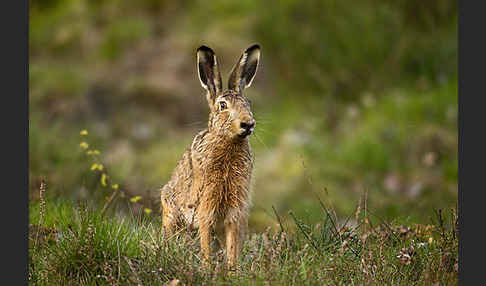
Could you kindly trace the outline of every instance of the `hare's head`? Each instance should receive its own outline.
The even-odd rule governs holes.
[[[225,136],[233,138],[245,138],[253,132],[256,122],[250,109],[250,101],[243,94],[243,90],[251,85],[257,69],[260,57],[260,46],[256,44],[246,49],[232,70],[228,82],[228,89],[223,91],[222,82],[215,53],[209,47],[203,46],[199,47],[197,51],[197,69],[202,86],[207,90],[207,98],[210,109],[209,124],[209,129]]]

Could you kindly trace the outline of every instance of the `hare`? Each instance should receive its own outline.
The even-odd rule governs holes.
[[[198,229],[202,254],[207,264],[210,257],[210,243],[213,232],[224,232],[227,267],[234,267],[240,253],[248,225],[248,212],[250,200],[250,184],[253,165],[253,157],[248,137],[253,133],[256,122],[250,109],[250,102],[241,92],[250,86],[255,76],[260,58],[260,46],[256,43],[245,50],[231,72],[228,83],[228,89],[223,90],[222,83],[216,56],[212,49],[204,45],[197,49],[197,69],[201,84],[206,91],[206,95],[210,110],[208,128],[198,133],[194,138],[190,147],[185,150],[168,183],[161,188],[162,224],[164,232],[170,234],[183,227]]]

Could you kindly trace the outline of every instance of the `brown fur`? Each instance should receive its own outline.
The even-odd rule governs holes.
[[[181,228],[198,229],[199,233],[202,253],[207,262],[209,261],[211,236],[214,230],[222,227],[224,231],[228,266],[235,266],[247,231],[251,174],[253,166],[252,153],[248,137],[253,131],[255,123],[249,102],[242,94],[244,88],[249,87],[256,72],[260,55],[260,47],[254,44],[245,51],[231,73],[227,90],[223,91],[215,54],[211,49],[203,46],[197,50],[199,76],[202,85],[207,91],[207,98],[210,109],[208,128],[198,133],[178,163],[169,181],[161,190],[163,228],[166,233],[170,234]]]

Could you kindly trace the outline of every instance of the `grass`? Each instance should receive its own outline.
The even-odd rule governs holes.
[[[457,202],[457,2],[439,0],[426,4],[416,0],[354,2],[326,1],[214,1],[211,6],[202,1],[128,1],[32,0],[30,4],[29,134],[30,216],[30,283],[37,285],[68,284],[94,285],[105,284],[161,285],[178,278],[181,284],[257,284],[408,285],[457,284],[457,236],[451,225],[439,222],[454,216],[448,211]],[[167,178],[195,134],[207,124],[207,106],[194,70],[194,49],[204,43],[216,50],[225,76],[246,45],[258,41],[263,47],[262,66],[248,94],[258,123],[251,142],[255,155],[253,208],[250,217],[251,234],[240,262],[240,271],[229,276],[224,270],[221,253],[215,254],[217,262],[209,272],[200,266],[197,238],[186,236],[165,240],[161,234],[156,190]],[[105,214],[101,212],[115,182],[127,199],[120,203],[118,196]],[[46,206],[40,207],[37,184],[42,176],[50,182]],[[78,143],[85,139],[102,153],[97,157],[86,157]],[[316,200],[315,193],[324,194],[331,213]],[[93,163],[104,163],[103,172],[89,170]],[[107,187],[99,184],[105,171],[109,178]],[[83,139],[78,132],[89,129],[89,136]],[[130,203],[129,198],[143,196],[138,203]],[[438,216],[433,209],[445,210]],[[357,204],[362,210],[355,216]]]
[[[321,221],[314,225],[307,224],[290,212],[293,223],[284,223],[275,211],[275,223],[281,222],[279,230],[254,233],[246,240],[237,272],[228,272],[224,266],[224,253],[220,251],[214,254],[212,266],[208,270],[201,264],[197,234],[185,233],[173,238],[165,238],[161,231],[160,215],[118,215],[114,212],[103,215],[97,207],[65,200],[48,198],[30,202],[29,263],[29,284],[35,285],[163,285],[176,279],[183,285],[265,285],[269,284],[286,285],[431,285],[457,285],[458,241],[456,229],[457,216],[455,211],[445,212],[437,211],[434,222],[427,225],[418,224],[404,225],[397,221],[387,222],[383,221],[375,225],[371,223],[369,210],[355,212],[359,224],[354,226],[347,222],[338,224],[331,210],[319,201],[322,212]],[[42,225],[38,224],[42,212]]]

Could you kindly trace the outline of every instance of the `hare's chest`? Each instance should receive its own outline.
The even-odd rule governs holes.
[[[238,154],[238,155],[208,164],[204,169],[206,175],[206,179],[213,182],[223,189],[232,189],[241,185],[247,184],[251,176],[252,168],[252,161],[250,156],[246,156],[246,154]]]
[[[205,177],[205,185],[206,187],[203,191],[208,200],[212,202],[216,209],[225,209],[238,207],[241,202],[246,200],[250,185],[251,171],[251,161],[239,161],[212,169],[213,171]]]

